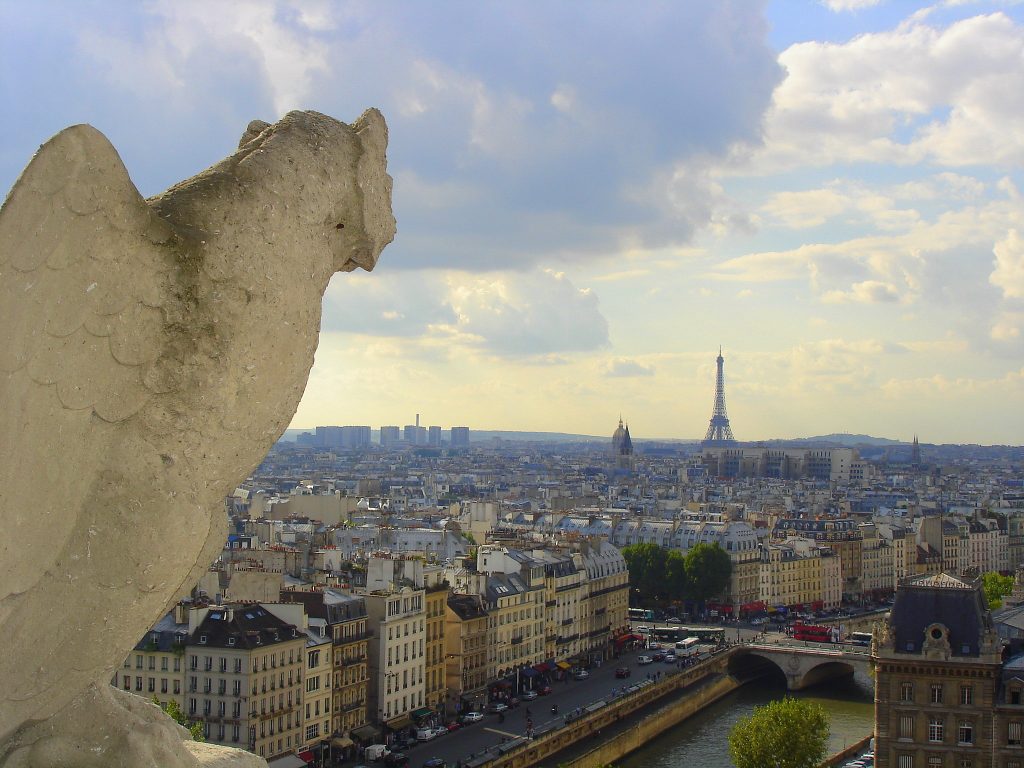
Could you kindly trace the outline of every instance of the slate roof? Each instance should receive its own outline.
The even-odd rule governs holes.
[[[476,595],[450,593],[447,600],[447,604],[456,614],[462,621],[488,616],[487,612]]]
[[[982,631],[991,627],[991,618],[988,612],[980,580],[971,581],[949,574],[944,573],[910,578],[900,584],[891,614],[891,625],[894,641],[894,650],[898,653],[921,653],[927,627],[937,623],[947,627],[952,655],[977,657],[980,653],[980,644]]]
[[[189,644],[213,647],[232,647],[246,649],[269,646],[297,638],[299,634],[295,626],[280,619],[258,604],[233,607],[225,606],[210,610],[191,636]]]

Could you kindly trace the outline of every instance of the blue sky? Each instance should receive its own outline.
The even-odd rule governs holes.
[[[0,89],[8,138],[0,145],[0,184],[9,189],[39,143],[69,123],[90,122],[110,137],[143,194],[155,194],[232,152],[249,119],[274,120],[292,108],[314,109],[350,121],[368,106],[379,106],[388,120],[398,235],[373,272],[338,275],[327,292],[320,351],[294,425],[409,423],[417,412],[429,424],[610,434],[622,412],[636,437],[702,437],[711,412],[716,350],[725,349],[729,412],[737,438],[748,440],[844,431],[937,442],[1020,443],[1024,425],[1024,241],[1020,192],[1024,142],[1024,9],[1016,2],[913,2],[838,0],[628,3],[476,2],[35,2],[0,1]]]

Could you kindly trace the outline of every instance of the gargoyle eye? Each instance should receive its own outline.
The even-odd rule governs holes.
[[[340,229],[339,230],[344,228],[344,224],[343,223],[339,223],[336,225],[336,229]]]

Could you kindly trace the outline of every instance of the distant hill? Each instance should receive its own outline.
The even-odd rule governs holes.
[[[832,434],[803,438],[777,439],[762,442],[772,444],[799,445],[818,445],[852,447],[863,445],[882,446],[906,445],[907,442],[885,438],[880,438],[862,434],[832,433]]]

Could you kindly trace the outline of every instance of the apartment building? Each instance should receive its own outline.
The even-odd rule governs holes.
[[[809,538],[832,549],[840,560],[842,573],[843,595],[846,599],[858,599],[863,593],[863,542],[858,524],[855,520],[843,518],[810,519],[798,518],[779,518],[772,529],[771,538],[775,541],[783,541],[788,538],[797,537]]]
[[[591,662],[598,662],[611,658],[613,650],[612,642],[614,638],[629,631],[628,609],[629,583],[628,569],[620,550],[606,541],[590,540],[577,544],[587,578],[584,594],[585,606],[580,615],[581,653],[587,653]]]
[[[545,578],[544,616],[545,620],[543,655],[545,659],[564,659],[576,657],[583,649],[578,629],[581,623],[582,611],[586,603],[585,590],[586,573],[581,554],[569,553],[548,549],[533,549],[530,553],[532,558],[543,565]]]
[[[113,676],[112,685],[151,700],[156,698],[165,709],[171,701],[175,702],[181,711],[185,711],[184,685],[185,681],[185,649],[188,638],[188,624],[184,609],[178,606],[163,617],[139,642],[125,660],[121,669]]]
[[[427,577],[425,586],[426,642],[424,707],[436,712],[443,712],[447,701],[446,660],[446,619],[449,590],[448,585],[438,567],[432,578]]]
[[[411,712],[425,706],[426,630],[425,591],[410,586],[378,585],[372,590],[362,594],[367,610],[367,624],[371,637],[368,643],[369,657],[368,715],[372,721],[395,730],[408,726],[412,721]]]
[[[323,627],[331,642],[328,652],[332,680],[320,682],[318,690],[329,691],[331,720],[328,732],[334,748],[346,749],[352,746],[351,732],[367,724],[368,676],[368,637],[366,604],[363,597],[332,589],[313,591],[286,590],[282,592],[282,600],[289,603],[301,603],[312,629]],[[323,659],[321,655],[318,669],[322,669]]]
[[[481,595],[450,593],[447,598],[445,618],[446,684],[449,693],[456,701],[460,712],[475,709],[480,712],[485,702],[488,666],[488,639],[489,615],[485,609]]]
[[[303,722],[301,704],[304,698],[303,677],[307,636],[300,628],[277,617],[263,604],[211,606],[189,611],[189,637],[186,647],[186,714],[192,719],[203,723],[205,737],[211,742],[244,748],[268,759],[297,749],[304,745]]]

